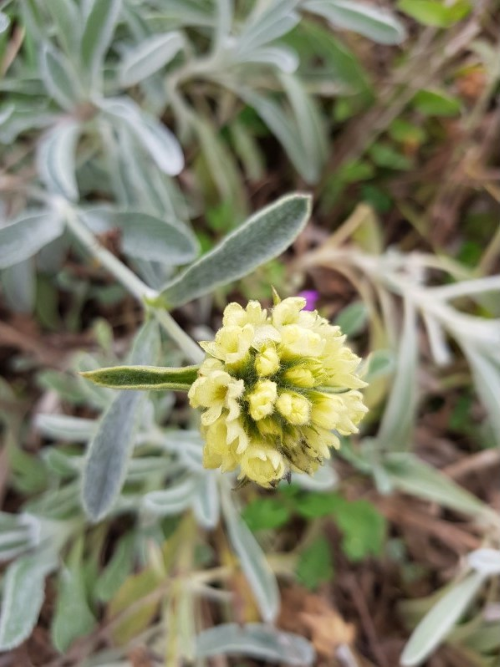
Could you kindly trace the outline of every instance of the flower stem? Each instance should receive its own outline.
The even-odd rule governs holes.
[[[101,245],[96,237],[80,219],[77,212],[69,203],[59,198],[56,202],[57,209],[64,215],[68,228],[90,254],[98,260],[132,295],[136,297],[144,308],[149,308],[156,319],[189,359],[196,364],[200,363],[204,357],[204,353],[194,340],[181,328],[168,312],[152,305],[158,296],[158,292],[147,285],[114,255]]]

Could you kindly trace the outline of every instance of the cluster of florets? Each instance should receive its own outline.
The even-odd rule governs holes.
[[[241,466],[240,480],[253,480],[264,487],[272,487],[292,472],[313,473],[330,454],[330,448],[339,448],[338,434],[347,435],[357,432],[357,426],[367,410],[358,389],[366,386],[357,373],[361,360],[344,343],[345,339],[338,326],[333,326],[315,311],[304,311],[306,300],[297,296],[278,302],[269,314],[255,301],[250,301],[246,308],[231,302],[224,311],[223,326],[216,334],[215,341],[199,343],[208,355],[199,369],[199,376],[188,393],[192,407],[203,409],[201,420],[205,441],[204,466],[229,471]]]

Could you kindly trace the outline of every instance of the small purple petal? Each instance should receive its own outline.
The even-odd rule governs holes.
[[[319,293],[315,290],[304,290],[297,295],[306,299],[306,304],[304,310],[310,311],[315,310],[317,300],[319,299]]]

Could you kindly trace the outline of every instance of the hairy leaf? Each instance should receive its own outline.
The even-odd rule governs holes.
[[[168,308],[179,305],[212,291],[218,286],[234,281],[246,275],[258,266],[283,252],[303,229],[310,214],[311,201],[308,195],[290,195],[279,200],[274,204],[257,213],[226,237],[222,243],[189,267],[162,291],[161,298]]]
[[[59,125],[46,136],[39,145],[37,157],[37,162],[40,176],[49,191],[65,197],[69,200],[74,201],[78,200],[78,191],[75,173],[76,168],[75,161],[75,151],[81,127],[78,122],[69,121]]]
[[[122,6],[122,0],[90,0],[88,4],[89,8],[84,27],[81,43],[81,59],[84,71],[89,73],[92,80],[101,67],[103,59],[109,47]]]
[[[81,373],[83,377],[99,385],[117,389],[125,389],[156,390],[161,391],[172,390],[187,391],[196,378],[199,365],[176,368],[172,368],[148,366],[120,366],[100,369]]]
[[[172,31],[165,34],[152,36],[144,40],[136,47],[126,54],[120,69],[120,82],[122,86],[127,87],[143,81],[170,62],[184,45],[184,36],[179,32]]]
[[[8,567],[6,572],[3,587],[2,611],[0,619],[0,651],[7,651],[20,645],[31,633],[37,621],[44,597],[45,577],[57,566],[57,560],[52,552],[43,552],[21,557]]]
[[[401,666],[406,667],[413,667],[421,664],[446,637],[455,624],[459,620],[482,586],[485,579],[484,575],[476,572],[469,575],[459,583],[454,584],[432,608],[416,628],[404,650],[401,657]]]
[[[391,13],[384,9],[358,1],[354,2],[347,0],[307,0],[304,4],[304,9],[324,17],[336,27],[354,31],[382,44],[399,44],[406,37],[406,32],[402,23]]]
[[[277,630],[268,625],[253,623],[242,626],[236,623],[218,625],[202,632],[197,636],[196,655],[200,658],[222,655],[243,655],[267,661],[300,667],[311,665],[315,657],[315,653],[311,644],[305,639],[296,635]]]
[[[280,602],[279,591],[275,577],[268,564],[264,553],[253,535],[225,496],[223,496],[223,511],[226,522],[229,539],[239,559],[241,567],[249,583],[254,595],[262,617],[267,622],[274,621],[279,611]]]
[[[64,229],[63,221],[56,213],[44,211],[32,211],[26,213],[7,226],[0,228],[0,269],[16,264],[32,256],[43,247],[61,235]]]

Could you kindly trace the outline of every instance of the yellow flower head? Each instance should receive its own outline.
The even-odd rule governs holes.
[[[273,487],[291,471],[312,474],[330,454],[330,448],[339,448],[338,434],[347,435],[357,432],[359,423],[367,411],[360,389],[365,386],[358,373],[360,359],[344,344],[345,338],[339,328],[331,325],[315,311],[305,311],[306,299],[295,297],[278,302],[269,315],[256,301],[252,301],[244,308],[236,303],[229,304],[224,311],[223,326],[216,334],[215,341],[200,343],[207,355],[199,370],[199,376],[189,391],[190,402],[193,407],[202,409],[202,430],[205,440],[204,463],[206,467],[228,471],[240,466],[240,479],[253,481],[265,487]]]

